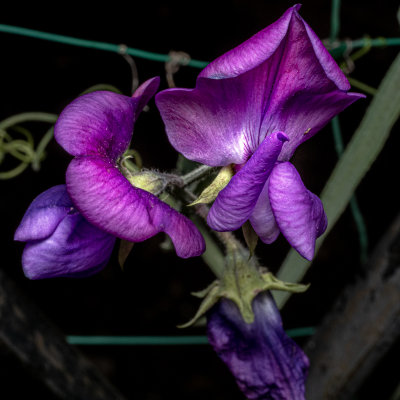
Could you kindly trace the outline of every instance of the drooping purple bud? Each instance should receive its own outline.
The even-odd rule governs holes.
[[[246,323],[243,319],[237,306],[231,301],[227,299],[222,299],[207,313],[207,335],[211,345],[233,374],[239,387],[249,400],[305,400],[305,380],[308,372],[309,362],[306,356],[294,341],[286,335],[283,329],[280,314],[269,292],[261,292],[253,301],[254,323]]]

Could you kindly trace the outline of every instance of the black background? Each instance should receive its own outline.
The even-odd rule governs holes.
[[[30,282],[23,275],[20,263],[23,245],[12,240],[15,230],[32,199],[51,186],[62,183],[70,157],[53,141],[48,148],[48,156],[39,173],[28,170],[15,179],[0,182],[1,267],[66,335],[157,335],[204,334],[204,328],[193,328],[184,332],[177,330],[176,325],[186,321],[195,313],[198,300],[190,296],[191,291],[202,289],[214,278],[200,259],[184,260],[158,249],[163,235],[135,245],[123,273],[118,265],[115,250],[107,268],[96,276],[80,280],[60,279]],[[123,43],[131,47],[161,53],[177,50],[187,51],[194,59],[212,60],[276,20],[292,3],[288,1],[234,0],[195,3],[165,2],[114,2],[86,10],[81,5],[65,4],[56,10],[35,5],[35,9],[0,15],[1,22],[54,33],[118,44]],[[26,111],[60,112],[70,101],[89,86],[100,83],[111,83],[129,95],[131,83],[129,66],[121,55],[0,33],[1,54],[0,73],[1,100],[0,119]],[[172,397],[176,399],[243,399],[233,379],[209,346],[183,347],[84,347],[80,348],[129,399],[157,400]],[[358,237],[350,212],[346,211],[326,241],[306,278],[312,285],[307,293],[293,297],[283,312],[285,327],[316,326],[346,283],[352,282],[360,271]],[[397,125],[383,151],[360,186],[357,195],[367,226],[371,250],[398,212],[399,196],[394,189],[398,171],[397,150],[399,143]],[[365,36],[399,37],[399,27],[396,17],[398,1],[364,1],[348,0],[342,5],[340,37],[356,39]],[[133,144],[143,157],[145,166],[168,170],[175,168],[176,154],[168,142],[157,109],[151,100],[150,111],[141,115],[135,129]],[[294,160],[307,187],[318,194],[336,163],[336,157],[330,127],[328,126],[297,151]],[[0,360],[0,394],[5,400],[38,392],[44,398],[53,398],[9,357]],[[399,50],[388,47],[373,49],[357,63],[352,76],[376,88]],[[388,365],[399,356],[398,346],[382,362],[360,392],[363,399],[387,398],[395,387],[397,376]],[[301,14],[321,38],[329,37],[330,1],[304,0]],[[361,119],[371,97],[361,100],[341,114],[344,142],[348,141]],[[259,245],[257,251],[263,263],[273,270],[277,269],[289,247],[281,236],[273,246]],[[159,74],[162,78],[161,89],[167,88],[163,64],[136,58],[140,82]],[[177,86],[193,87],[199,70],[187,67],[176,75]],[[37,141],[46,131],[47,125],[37,123],[30,125]]]

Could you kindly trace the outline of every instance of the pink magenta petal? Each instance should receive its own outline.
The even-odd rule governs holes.
[[[325,231],[327,224],[326,216],[321,201],[317,196],[306,189],[295,167],[289,162],[276,164],[270,176],[269,191],[269,196],[272,209],[280,230],[292,247],[296,249],[300,255],[309,260],[313,259],[316,239]]]
[[[252,76],[242,76],[232,79],[213,80],[202,78],[198,79],[196,88],[192,90],[184,89],[171,89],[160,92],[156,96],[156,103],[165,124],[166,132],[173,147],[189,159],[212,166],[224,166],[231,163],[242,164],[257,148],[260,142],[258,134],[262,116],[262,104],[266,85],[259,76],[259,70],[248,73]]]
[[[102,269],[107,263],[111,255],[116,238],[100,230],[88,223],[79,213],[75,212],[74,214],[67,215],[60,223],[49,238],[39,241],[28,242],[24,250],[22,260],[23,269],[26,276],[31,279],[38,279],[60,277],[80,277],[90,275]]]
[[[256,67],[272,56],[286,35],[288,27],[294,13],[300,9],[300,5],[295,5],[287,10],[280,19],[275,22],[256,34],[246,41],[218,58],[212,62],[200,73],[199,77],[217,79],[235,77]]]
[[[267,101],[261,131],[268,134],[277,129],[284,131],[289,137],[290,141],[286,143],[279,158],[280,161],[288,161],[293,154],[298,145],[307,140],[315,134],[335,116],[357,100],[366,96],[355,93],[346,93],[351,88],[346,77],[315,34],[296,11],[292,16],[286,36],[286,40],[281,45],[281,52],[277,51],[266,63],[272,63],[274,58],[279,57],[280,61],[274,80],[274,87]]]
[[[239,228],[250,217],[259,196],[282,148],[283,143],[288,140],[285,134],[278,132],[267,137],[254,154],[231,180],[227,186],[219,193],[208,215],[207,221],[210,227],[217,231],[231,231]]]
[[[89,222],[101,229],[120,238],[134,242],[142,241],[151,237],[160,232],[166,232],[172,239],[178,256],[185,258],[200,255],[205,249],[204,240],[194,224],[188,219],[150,193],[132,186],[115,165],[108,160],[97,157],[78,157],[71,161],[67,171],[66,178],[68,192],[77,208]]]
[[[133,97],[129,97],[111,92],[101,91],[90,93],[79,97],[68,105],[60,115],[55,127],[55,137],[57,141],[66,151],[75,156],[90,155],[98,155],[115,160],[125,151],[129,144],[131,139],[135,120],[138,114],[147,102],[154,94],[158,87],[159,78],[153,78],[138,88]]]
[[[268,193],[269,179],[268,179],[264,186],[258,199],[251,215],[249,219],[252,226],[254,230],[263,242],[267,244],[273,243],[278,237],[280,232],[278,227],[271,207]]]
[[[15,233],[14,240],[25,242],[35,240],[40,240],[51,235],[65,216],[69,213],[73,205],[67,193],[65,185],[57,185],[45,191],[35,198],[28,208],[22,220]]]

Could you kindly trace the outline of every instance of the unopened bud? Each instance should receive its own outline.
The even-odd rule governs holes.
[[[126,177],[132,185],[136,187],[156,195],[162,192],[165,188],[167,183],[163,177],[155,172],[151,171],[142,171],[135,174],[130,174]]]

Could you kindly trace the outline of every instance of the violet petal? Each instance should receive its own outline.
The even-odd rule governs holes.
[[[132,97],[105,91],[92,92],[79,97],[68,105],[60,115],[55,126],[55,139],[66,151],[75,156],[89,155],[97,155],[116,160],[127,148],[131,139],[135,120],[138,114],[147,102],[154,94],[158,87],[159,78],[153,78],[140,86]]]
[[[278,20],[233,49],[222,55],[212,62],[200,73],[199,77],[215,79],[231,78],[244,73],[258,66],[273,55],[282,41],[283,41],[287,33],[288,27],[294,13],[301,8],[298,3],[286,11]]]
[[[212,166],[224,166],[231,163],[242,164],[257,148],[267,135],[275,131],[284,131],[290,139],[283,148],[279,161],[288,161],[298,145],[311,137],[332,118],[363,95],[355,93],[346,93],[350,86],[345,76],[315,34],[298,13],[300,5],[291,8],[277,21],[248,40],[209,64],[199,75],[195,90],[172,88],[156,95],[156,102],[165,124],[167,134],[172,145],[187,158]]]
[[[107,232],[118,237],[129,241],[138,242],[149,238],[160,232],[166,232],[172,239],[178,256],[185,258],[200,255],[205,249],[204,240],[194,224],[188,219],[150,193],[132,186],[115,165],[108,160],[97,157],[78,157],[72,160],[67,170],[66,179],[68,191],[74,203],[82,214],[90,223]]]
[[[245,323],[236,305],[229,300],[223,298],[207,315],[207,334],[211,345],[233,374],[239,387],[247,398],[251,400],[305,400],[304,386],[309,364],[307,357],[292,339],[285,334],[279,312],[271,296],[267,291],[258,295],[253,302],[254,322],[250,324]]]
[[[212,166],[225,166],[232,163],[241,164],[255,151],[260,143],[259,134],[262,117],[262,104],[266,85],[263,71],[251,71],[248,77],[246,74],[233,79],[213,80],[200,77],[194,90],[176,88],[163,91],[156,95],[156,104],[160,111],[169,140],[173,147],[189,159]]]
[[[273,243],[278,237],[280,232],[275,219],[270,203],[268,192],[269,178],[265,184],[262,190],[251,215],[249,220],[254,230],[263,242],[267,244]]]
[[[269,196],[272,209],[280,230],[292,247],[296,249],[300,255],[309,260],[313,259],[316,239],[325,231],[327,224],[326,216],[321,202],[319,198],[305,187],[295,167],[289,162],[276,164],[270,176],[269,191]]]
[[[97,272],[106,265],[111,255],[115,241],[115,237],[104,232],[96,228],[87,222],[78,212],[67,215],[59,224],[50,237],[40,241],[32,241],[27,243],[24,250],[22,258],[23,269],[26,276],[31,279],[38,279],[60,277],[80,277],[90,275]]]
[[[287,139],[286,135],[281,132],[275,132],[264,140],[253,155],[239,171],[233,177],[229,183],[219,194],[210,210],[207,219],[209,226],[213,229],[219,231],[229,231],[237,229],[250,217],[259,196],[270,173],[278,157],[284,143]]]
[[[307,140],[320,130],[329,121],[335,116],[358,99],[366,96],[356,93],[346,93],[351,88],[346,77],[315,34],[296,11],[292,16],[285,39],[281,46],[282,50],[280,54],[276,53],[266,63],[271,63],[274,57],[279,56],[280,61],[275,78],[273,89],[267,102],[260,131],[268,133],[278,129],[283,131],[289,136],[290,140],[284,147],[279,157],[279,161],[286,161],[290,159],[298,145]]]
[[[32,201],[15,233],[14,240],[24,242],[34,240],[41,240],[51,235],[65,216],[66,216],[73,206],[73,205],[67,193],[65,185],[57,185],[47,190],[39,195]]]

